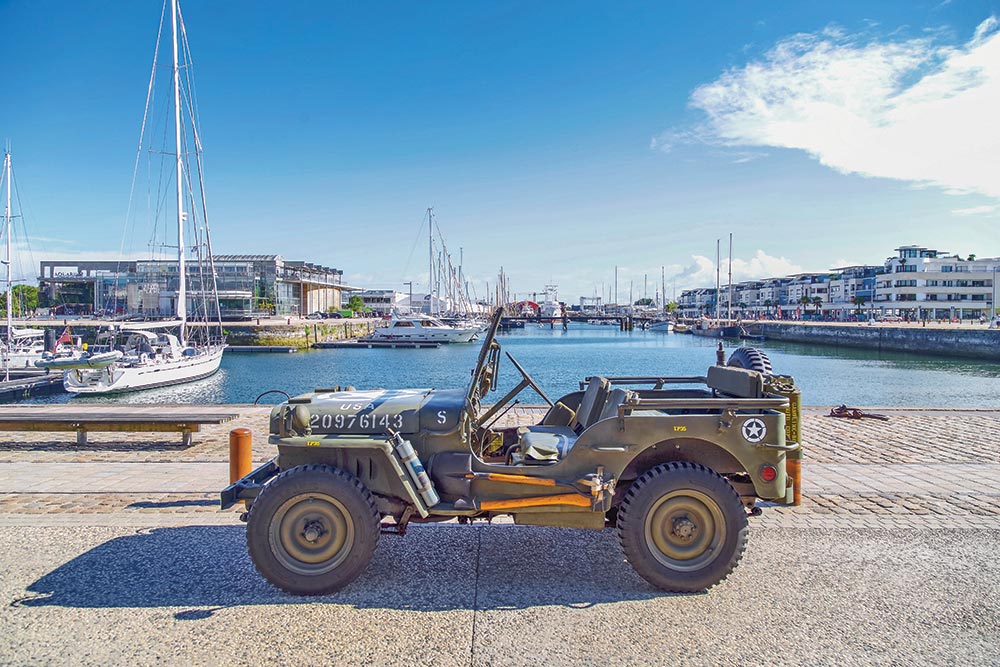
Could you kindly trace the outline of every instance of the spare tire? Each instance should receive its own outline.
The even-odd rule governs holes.
[[[767,375],[772,374],[772,366],[767,354],[763,351],[756,348],[748,347],[741,347],[734,350],[727,363],[728,366],[737,367],[756,371]]]

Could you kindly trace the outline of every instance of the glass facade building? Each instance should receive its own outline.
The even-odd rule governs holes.
[[[44,304],[58,313],[77,314],[168,316],[175,312],[178,289],[178,269],[176,260],[138,260],[125,262],[75,262],[45,261],[40,264],[39,284]],[[272,315],[299,316],[314,312],[341,308],[342,292],[356,289],[342,284],[342,270],[302,261],[289,261],[278,255],[217,255],[213,259],[222,318],[233,319]],[[211,274],[207,266],[203,270],[195,261],[186,264],[188,313],[204,312],[211,292]]]

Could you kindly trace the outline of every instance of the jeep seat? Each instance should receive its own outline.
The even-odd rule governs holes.
[[[574,445],[579,434],[568,427],[552,426],[533,426],[519,431],[519,443],[524,459],[531,461],[554,461],[565,457]],[[588,420],[588,425],[616,416],[618,407],[628,401],[632,392],[621,389],[614,389],[608,396],[598,411],[594,405],[595,416]]]
[[[556,425],[543,425],[522,427],[518,428],[519,445],[525,459],[537,461],[554,461],[570,449],[577,436],[597,418],[607,398],[610,383],[606,378],[594,377],[590,380],[576,412],[568,426]]]

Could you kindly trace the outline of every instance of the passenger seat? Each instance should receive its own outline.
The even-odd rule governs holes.
[[[611,384],[604,378],[593,378],[589,384],[573,427],[559,426],[531,426],[519,429],[519,443],[524,459],[528,461],[555,461],[565,456],[573,446],[579,434],[586,428],[601,420],[617,416],[618,407],[630,399],[632,392],[622,389],[616,389],[608,393]],[[588,400],[589,394],[594,400]]]

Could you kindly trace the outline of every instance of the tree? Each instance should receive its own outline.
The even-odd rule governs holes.
[[[976,255],[974,254],[969,254],[968,257],[967,261],[975,261],[976,257]]]
[[[867,302],[867,298],[863,296],[854,296],[852,299],[852,303],[857,306],[856,312],[860,316],[862,312],[862,308],[865,304]]]
[[[651,306],[653,303],[653,299],[646,297],[647,298],[642,298],[635,301],[633,305],[636,306]]]
[[[816,309],[816,313],[819,314],[821,310],[823,302],[822,298],[818,296],[812,298],[812,303]]]
[[[357,295],[352,295],[348,301],[347,308],[355,312],[361,312],[365,308],[363,300],[361,296]]]
[[[679,308],[679,303],[671,301],[666,304],[665,308],[668,313],[672,313]]]
[[[34,311],[38,307],[39,291],[38,286],[26,285],[15,285],[12,290],[13,300],[14,304],[12,313],[14,317],[21,317]],[[6,292],[0,295],[0,310],[6,315],[7,306],[6,299]]]

